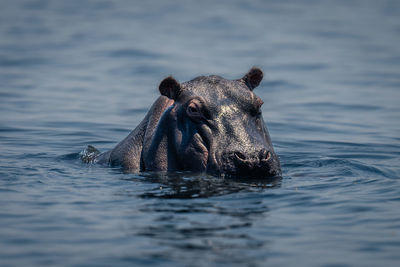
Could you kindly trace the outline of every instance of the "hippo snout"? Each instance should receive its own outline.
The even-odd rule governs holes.
[[[261,149],[261,150],[248,153],[237,151],[226,153],[223,157],[225,163],[223,168],[225,172],[231,175],[238,176],[260,177],[264,177],[275,176],[280,175],[280,169],[279,162],[274,152],[266,149]]]
[[[262,149],[257,153],[253,153],[249,155],[245,155],[245,154],[239,151],[237,151],[233,152],[233,157],[237,164],[242,164],[255,165],[260,163],[261,162],[266,162],[271,159],[271,152],[266,150],[267,149]]]

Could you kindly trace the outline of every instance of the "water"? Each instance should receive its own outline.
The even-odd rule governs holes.
[[[130,266],[135,265],[180,266],[396,266],[400,263],[400,105],[400,1],[173,1],[3,1],[0,7],[0,266]],[[264,101],[263,112],[276,150],[281,158],[283,177],[273,181],[251,182],[228,180],[186,173],[164,175],[155,173],[125,174],[119,169],[82,164],[77,154],[90,143],[103,151],[110,149],[137,125],[158,95],[157,85],[165,76],[172,74],[182,82],[203,74],[214,74],[233,79],[241,77],[253,64],[264,69],[266,78],[256,92]]]

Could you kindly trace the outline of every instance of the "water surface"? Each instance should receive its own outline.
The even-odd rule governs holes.
[[[400,263],[400,89],[400,2],[396,1],[190,1],[6,1],[0,3],[0,266],[130,266],[134,265],[179,266],[396,266]],[[171,74],[182,82],[203,74],[215,74],[231,79],[241,78],[255,64],[265,71],[265,80],[255,91],[264,100],[263,113],[276,150],[281,159],[283,179],[251,182],[221,179],[189,173],[161,174],[157,173],[125,174],[119,169],[81,163],[77,154],[90,143],[103,151],[112,148],[138,124],[158,95],[157,86],[162,79]]]

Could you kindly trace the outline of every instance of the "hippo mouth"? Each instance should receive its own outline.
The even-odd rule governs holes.
[[[263,149],[259,152],[251,155],[246,155],[240,152],[231,152],[223,154],[221,158],[221,167],[219,171],[220,176],[230,177],[253,178],[258,178],[256,179],[265,178],[276,177],[281,176],[281,173],[279,161],[275,153]]]

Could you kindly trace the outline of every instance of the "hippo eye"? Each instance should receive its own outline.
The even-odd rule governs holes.
[[[260,118],[258,117],[260,117],[262,113],[261,111],[261,107],[258,107],[251,111],[251,115],[254,117]]]
[[[202,116],[200,109],[198,105],[197,101],[191,101],[187,107],[187,114],[191,117],[197,119],[201,118]]]
[[[256,117],[260,117],[262,113],[261,110],[261,106],[262,106],[264,102],[260,99],[259,99],[256,104],[253,111],[252,110],[252,115]]]

